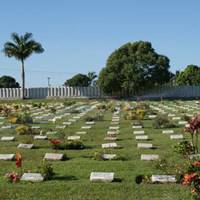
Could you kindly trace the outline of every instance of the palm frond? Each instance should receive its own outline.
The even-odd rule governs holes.
[[[16,44],[20,45],[21,42],[20,37],[17,33],[15,33],[15,32],[11,34],[11,38]]]

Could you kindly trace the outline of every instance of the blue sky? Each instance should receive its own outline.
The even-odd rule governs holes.
[[[200,65],[200,20],[200,0],[188,0],[122,0],[36,0],[32,1],[22,0],[2,0],[0,7],[0,48],[2,49],[5,42],[10,39],[10,33],[15,32],[22,34],[25,32],[32,32],[36,41],[40,41],[45,49],[44,54],[31,56],[26,62],[26,85],[29,87],[47,86],[47,77],[51,77],[51,84],[55,86],[62,85],[65,80],[77,73],[86,73],[89,71],[95,71],[98,73],[105,65],[107,57],[117,48],[125,43],[140,40],[150,41],[157,52],[165,55],[169,57],[172,71],[180,70],[189,64],[193,64]],[[13,58],[7,58],[0,52],[0,75],[13,75],[20,83],[20,63]]]

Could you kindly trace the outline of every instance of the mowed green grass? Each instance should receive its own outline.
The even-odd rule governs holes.
[[[137,150],[137,142],[133,134],[132,122],[123,119],[123,112],[121,112],[119,141],[116,143],[123,147],[120,149],[106,150],[102,151],[101,144],[106,142],[104,139],[112,118],[112,112],[106,111],[104,117],[104,121],[99,121],[89,130],[85,130],[89,133],[80,137],[87,148],[83,150],[58,150],[57,152],[65,153],[71,159],[64,161],[60,161],[52,162],[56,175],[53,180],[40,183],[30,183],[20,182],[15,184],[7,183],[4,178],[5,173],[17,170],[14,161],[0,161],[0,200],[56,200],[142,200],[188,200],[192,199],[188,188],[178,184],[136,184],[135,179],[137,175],[146,174],[156,174],[161,172],[156,171],[151,161],[140,161],[140,157],[141,153],[159,154],[161,158],[166,158],[171,164],[185,162],[180,155],[173,152],[173,145],[178,142],[169,139],[169,135],[163,135],[161,129],[152,129],[152,120],[144,120],[145,132],[149,135],[152,140],[150,142],[159,148],[152,150]],[[33,141],[37,148],[32,150],[24,149],[18,149],[17,145],[28,140],[28,136],[16,136],[16,142],[0,142],[0,153],[12,153],[21,152],[23,159],[23,170],[26,171],[30,170],[35,172],[42,161],[45,153],[50,152],[55,152],[48,141]],[[105,183],[91,183],[89,179],[91,171],[102,172],[115,172],[115,177],[121,179],[121,182]],[[96,161],[91,158],[95,152],[115,153],[126,158],[126,161]],[[80,127],[86,123],[81,119],[65,130],[66,136],[81,130]],[[0,135],[15,135],[14,131],[3,130]],[[179,133],[183,128],[176,128],[174,132]],[[45,127],[49,125],[41,125]]]

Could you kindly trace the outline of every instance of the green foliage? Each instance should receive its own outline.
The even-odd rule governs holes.
[[[102,121],[104,117],[103,118],[103,113],[99,111],[93,115],[89,115],[84,117],[84,121],[88,122],[87,121],[89,122],[90,121]]]
[[[177,126],[172,122],[171,122],[167,116],[165,115],[160,115],[162,114],[158,115],[157,115],[155,119],[153,121],[153,128],[158,128],[156,129],[163,128],[172,128]]]
[[[88,77],[87,75],[82,74],[78,74],[74,76],[70,79],[66,80],[67,81],[63,84],[66,86],[77,87],[79,86],[80,87],[88,87],[90,85],[90,81],[91,81]]]
[[[160,55],[156,53],[152,46],[150,42],[139,41],[132,43],[128,43],[124,45],[112,53],[109,57],[107,61],[106,67],[102,69],[99,75],[98,84],[103,91],[107,94],[117,95],[121,95],[125,92],[126,95],[137,94],[143,90],[152,86],[159,85],[168,82],[172,75],[169,71],[169,60],[166,56]]]
[[[28,124],[33,123],[33,119],[30,115],[29,113],[25,112],[21,113],[20,113],[13,115],[12,114],[9,118],[9,122],[13,124]]]
[[[192,85],[199,86],[200,84],[200,67],[199,67],[195,65],[188,65],[182,72],[178,73],[178,75],[176,77],[176,84],[180,86],[183,85]]]
[[[43,161],[41,166],[39,167],[39,171],[43,176],[45,180],[51,180],[55,174],[53,168],[52,164],[49,163],[45,161]]]
[[[67,100],[63,102],[63,105],[66,106],[70,106],[75,104],[77,102],[72,100],[71,100]]]
[[[169,165],[166,159],[159,159],[155,161],[154,163],[154,167],[157,171],[158,170],[166,172],[168,171]]]
[[[19,88],[20,87],[18,82],[16,82],[16,81],[13,77],[9,76],[4,76],[0,77],[0,88]]]
[[[84,144],[80,141],[68,141],[66,144],[66,149],[69,149],[80,150],[85,148]]]
[[[180,142],[176,145],[174,147],[175,152],[176,152],[183,155],[184,156],[189,155],[194,153],[194,148],[192,144],[188,141],[182,141]]]
[[[15,129],[17,134],[20,135],[28,135],[32,134],[32,130],[30,126],[26,125],[21,125],[19,126]]]

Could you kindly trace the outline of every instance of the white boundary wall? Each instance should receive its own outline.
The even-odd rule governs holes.
[[[36,99],[55,98],[102,98],[103,96],[103,94],[101,90],[97,87],[52,87],[48,88],[26,88],[25,91],[25,95],[27,99]],[[0,99],[20,99],[21,97],[21,89],[19,88],[0,88]]]

